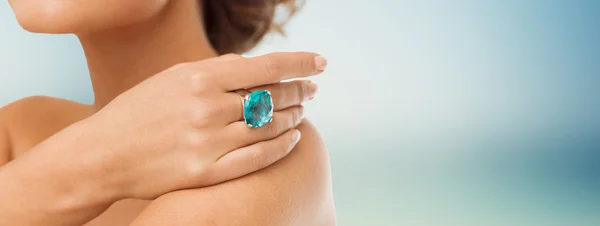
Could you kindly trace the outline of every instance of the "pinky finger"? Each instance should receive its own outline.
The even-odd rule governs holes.
[[[214,184],[240,177],[259,170],[268,166],[283,158],[293,149],[300,139],[301,135],[300,130],[292,129],[284,133],[274,139],[260,142],[229,152],[216,161],[210,169],[210,184]]]

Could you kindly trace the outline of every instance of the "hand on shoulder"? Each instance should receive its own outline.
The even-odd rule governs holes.
[[[297,127],[302,133],[302,138],[290,154],[281,160],[266,168],[243,177],[213,186],[172,192],[162,196],[157,199],[139,215],[132,225],[160,225],[160,222],[167,222],[178,225],[239,225],[241,221],[245,225],[304,225],[327,226],[335,225],[336,219],[331,183],[329,156],[324,142],[313,124],[306,119]]]

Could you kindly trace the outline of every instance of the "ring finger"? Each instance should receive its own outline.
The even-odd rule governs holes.
[[[313,82],[306,80],[296,80],[298,81],[284,82],[251,88],[246,92],[251,92],[259,90],[268,90],[271,94],[274,110],[275,111],[280,111],[287,108],[300,105],[304,102],[313,98],[318,90],[318,86]],[[237,104],[237,109],[232,112],[231,116],[228,120],[229,123],[242,120],[243,116],[243,108],[242,104]],[[247,93],[239,91],[237,92],[231,92],[227,93],[232,102],[235,101],[240,102],[240,96],[244,97]]]

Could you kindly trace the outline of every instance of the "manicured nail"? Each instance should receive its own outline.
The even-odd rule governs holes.
[[[317,56],[314,58],[315,64],[317,71],[322,72],[327,66],[327,61],[324,57],[320,56]]]
[[[304,107],[301,105],[297,107],[299,108],[298,110],[299,114],[298,115],[298,123],[300,123],[304,118]]]
[[[294,130],[292,133],[292,137],[293,145],[294,145],[300,140],[301,136],[301,132],[299,130],[295,129]]]
[[[307,97],[305,97],[309,100],[315,99],[314,98],[318,90],[318,85],[310,81],[307,81],[305,85],[305,93]]]

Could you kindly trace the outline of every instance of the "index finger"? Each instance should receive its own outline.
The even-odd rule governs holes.
[[[218,67],[214,77],[214,81],[225,90],[229,91],[247,88],[280,82],[280,81],[289,79],[306,77],[316,75],[322,72],[328,64],[325,58],[315,53],[305,52],[281,52],[279,53],[273,53],[257,57],[235,60],[227,62],[228,66],[224,67]]]

